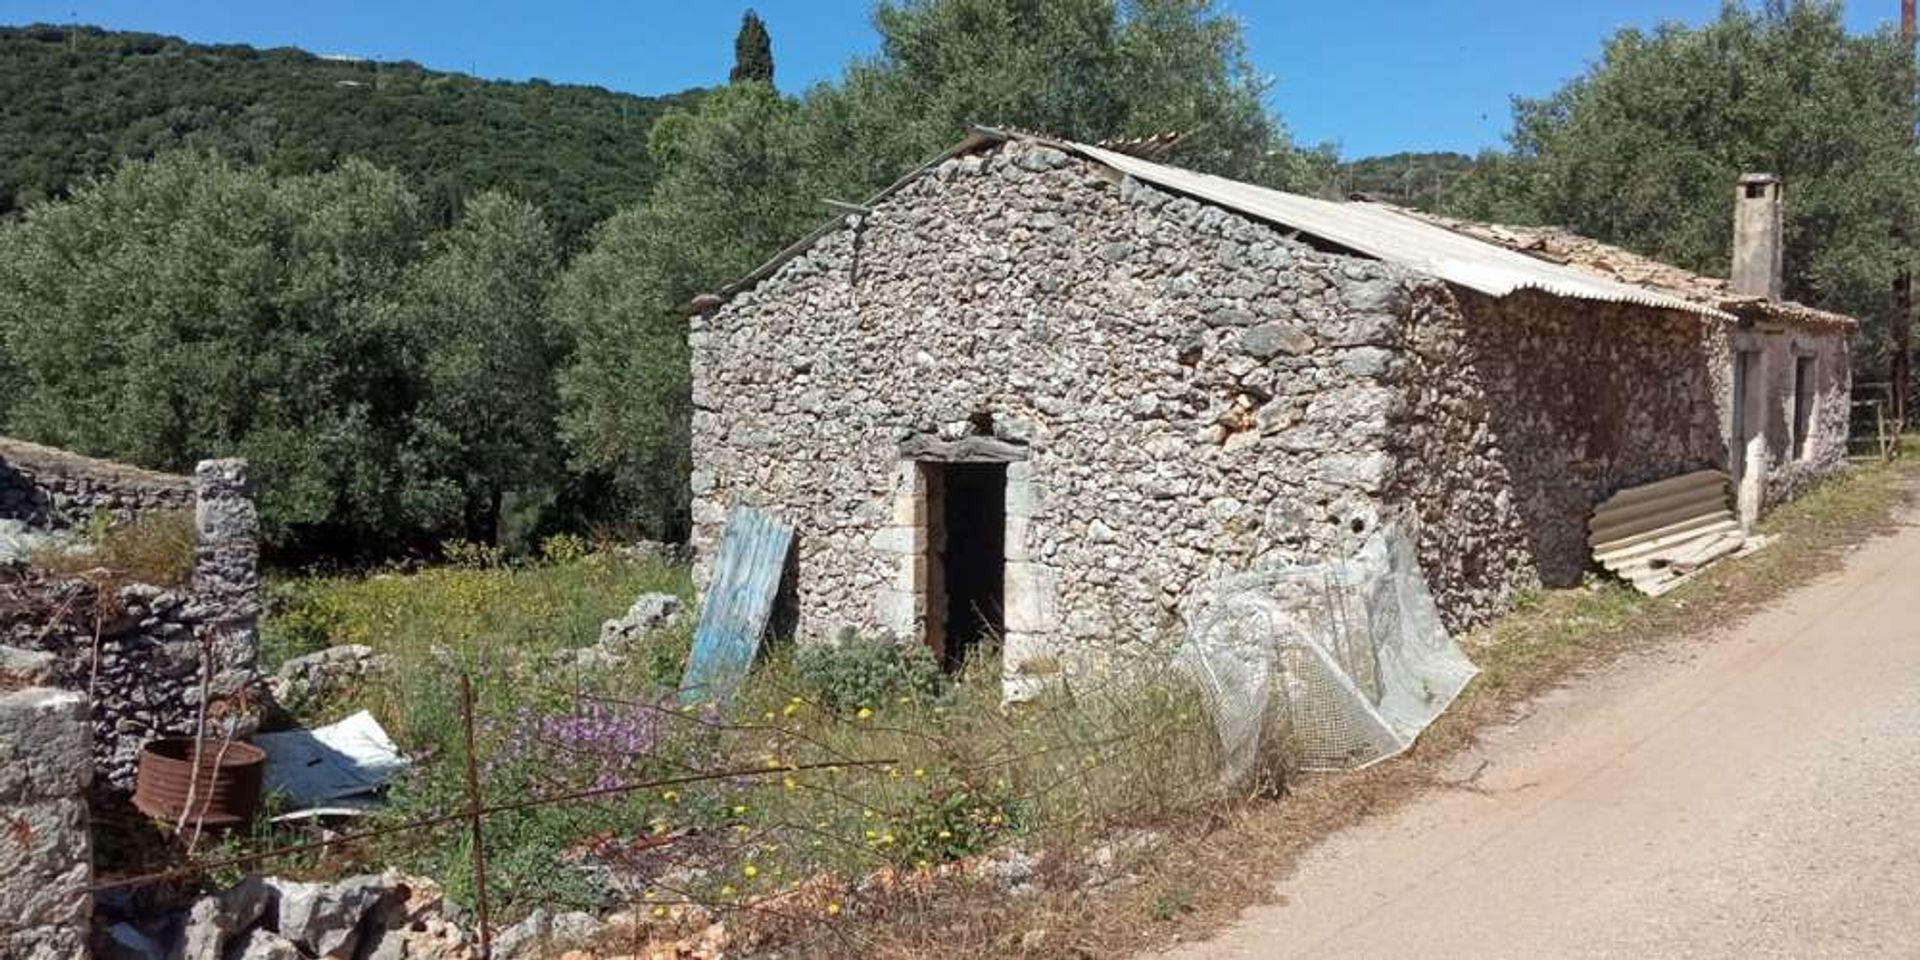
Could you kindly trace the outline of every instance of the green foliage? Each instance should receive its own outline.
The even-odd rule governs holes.
[[[1887,29],[1869,36],[1848,36],[1836,0],[1770,0],[1756,8],[1728,2],[1717,20],[1696,29],[1670,23],[1650,32],[1626,29],[1612,37],[1588,71],[1548,98],[1516,100],[1512,158],[1487,164],[1448,204],[1468,216],[1559,224],[1698,271],[1724,276],[1729,264],[1734,183],[1742,171],[1782,174],[1786,184],[1787,294],[1795,299],[1868,318],[1873,332],[1887,312],[1892,277],[1911,252],[1897,234],[1912,222],[1920,176],[1910,138],[1915,117],[1912,50]]]
[[[1372,157],[1340,164],[1335,175],[1336,192],[1341,195],[1360,194],[1397,204],[1424,210],[1434,210],[1460,179],[1474,167],[1475,160],[1463,154],[1447,152],[1403,153]]]
[[[692,625],[656,636],[625,662],[580,671],[554,655],[591,642],[599,624],[645,590],[690,591],[685,572],[591,552],[577,559],[481,569],[437,568],[406,576],[310,577],[272,583],[263,637],[268,663],[318,646],[366,642],[394,663],[354,689],[352,706],[370,709],[415,763],[377,822],[396,823],[457,808],[465,802],[457,672],[473,677],[483,797],[493,803],[707,772],[713,780],[656,786],[588,801],[498,813],[485,824],[494,904],[506,920],[530,907],[605,908],[610,894],[596,861],[602,850],[641,878],[675,866],[687,874],[640,901],[737,906],[827,877],[830,897],[841,898],[875,869],[922,870],[1013,842],[1078,851],[1113,830],[1164,821],[1218,800],[1216,740],[1195,692],[1158,669],[1085,676],[1015,710],[1003,705],[997,663],[948,681],[924,649],[869,643],[764,661],[725,706],[680,707],[667,685],[680,666],[656,667],[655,652],[684,653]],[[436,876],[457,901],[471,901],[472,885],[465,831],[431,831],[350,853]],[[669,845],[629,859],[665,837]]]
[[[1012,792],[1011,781],[944,770],[932,777],[932,784],[925,790],[907,795],[894,831],[898,845],[898,857],[902,863],[945,863],[983,852],[1007,836],[1023,833],[1029,825],[1023,822],[1021,801]]]
[[[554,261],[551,238],[531,206],[485,194],[454,229],[434,236],[421,199],[395,174],[354,160],[329,173],[278,179],[204,155],[174,154],[125,166],[62,203],[41,205],[0,233],[0,334],[15,382],[0,431],[153,468],[184,471],[201,457],[239,455],[256,466],[265,535],[282,548],[387,549],[449,530],[489,536],[503,491],[549,481],[554,462],[552,369],[561,346],[538,320]]]
[[[1202,169],[1279,184],[1323,183],[1327,158],[1292,150],[1278,122],[1261,105],[1265,87],[1246,61],[1239,25],[1202,0],[911,0],[877,7],[880,54],[850,66],[840,84],[817,86],[798,101],[783,98],[766,83],[742,81],[705,96],[696,111],[672,111],[655,126],[650,148],[660,175],[645,204],[626,209],[597,229],[589,249],[572,262],[554,297],[553,318],[578,343],[572,366],[562,375],[563,430],[576,470],[610,476],[640,530],[654,536],[677,533],[686,522],[688,394],[685,309],[689,300],[747,272],[824,219],[823,198],[858,199],[957,142],[972,123],[998,123],[1086,139],[1180,131],[1191,133],[1173,159]]]
[[[624,612],[638,594],[657,591],[689,596],[692,588],[685,569],[630,561],[609,553],[594,553],[575,561],[490,567],[437,567],[406,575],[300,577],[269,582],[269,612],[262,625],[263,661],[271,665],[326,646],[369,643],[395,659],[395,669],[384,683],[361,689],[359,706],[370,709],[390,731],[416,745],[448,750],[458,739],[450,671],[465,668],[493,676],[512,657],[543,654],[588,646],[597,640],[601,622]],[[498,687],[481,684],[490,706],[510,713],[527,690],[516,690],[503,673]],[[568,684],[574,678],[570,669],[546,671],[533,686]]]
[[[585,558],[590,553],[590,547],[585,539],[575,534],[565,533],[549,537],[542,541],[540,550],[542,560],[551,563],[563,563],[576,562]]]
[[[271,174],[303,174],[332,169],[349,157],[362,158],[414,177],[435,223],[451,223],[472,198],[492,189],[507,192],[542,206],[565,244],[575,244],[597,222],[644,196],[654,171],[645,144],[652,121],[668,108],[698,101],[698,90],[654,99],[541,81],[496,82],[399,63],[317,57],[295,49],[193,44],[171,37],[73,26],[0,27],[0,206],[0,218],[42,199],[63,197],[125,158],[147,158],[184,145],[259,164]]]
[[[1324,182],[1327,156],[1293,150],[1263,102],[1237,23],[1205,0],[906,0],[876,9],[881,51],[796,101],[774,91],[764,23],[743,20],[737,80],[651,122],[663,103],[545,84],[491,84],[401,65],[324,60],[296,52],[201,47],[166,38],[46,27],[0,30],[0,166],[7,203],[72,191],[72,202],[45,206],[0,233],[0,430],[158,468],[181,469],[203,455],[244,455],[257,464],[267,534],[276,545],[314,552],[389,553],[451,538],[528,547],[555,529],[611,520],[642,536],[677,537],[687,526],[689,390],[686,302],[747,271],[820,221],[822,197],[860,198],[956,141],[971,122],[1001,123],[1086,139],[1185,131],[1175,161],[1227,175],[1296,186]],[[180,144],[216,149],[248,168],[194,154],[127,164],[96,185],[74,188],[81,176]],[[556,282],[558,252],[619,203]]]
[[[488,541],[496,540],[502,500],[510,493],[540,490],[556,484],[564,457],[553,432],[558,400],[554,385],[555,370],[568,345],[544,320],[545,302],[557,268],[554,242],[537,208],[500,194],[488,193],[475,198],[455,227],[434,238],[431,249],[412,271],[402,292],[407,334],[418,352],[410,361],[423,381],[424,394],[408,422],[414,434],[405,459],[410,512],[421,517],[460,516],[468,533]]]
[[[452,539],[441,542],[440,549],[441,555],[445,562],[454,567],[477,570],[489,569],[504,566],[508,558],[506,549],[498,545],[478,543],[463,539]]]
[[[1088,141],[1174,132],[1189,134],[1171,160],[1209,172],[1277,185],[1319,183],[1314,157],[1292,150],[1280,122],[1262,106],[1267,84],[1247,62],[1240,24],[1203,0],[888,0],[877,6],[873,19],[881,40],[877,56],[850,66],[840,86],[818,88],[807,96],[808,126],[832,142],[852,145],[837,169],[854,185],[877,189],[904,169],[947,148],[972,124],[1007,125]]]
[[[754,82],[772,84],[774,79],[774,66],[770,37],[764,23],[755,11],[749,9],[743,14],[742,23],[735,40],[735,59],[729,78],[731,83]]]
[[[577,343],[574,363],[560,379],[567,406],[561,422],[577,468],[611,475],[640,530],[657,537],[684,528],[687,496],[689,391],[684,305],[694,296],[745,272],[790,239],[819,209],[799,185],[802,152],[796,140],[795,106],[763,83],[741,83],[710,93],[698,114],[670,114],[656,128],[651,148],[662,167],[661,183],[648,204],[626,210],[599,227],[590,248],[572,261],[551,303],[553,321]]]
[[[836,645],[807,647],[794,654],[794,677],[805,697],[834,711],[847,714],[898,702],[902,697],[927,703],[941,695],[947,681],[931,651],[922,645],[896,643],[883,640],[854,639]]]

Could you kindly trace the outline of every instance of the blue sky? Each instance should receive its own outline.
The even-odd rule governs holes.
[[[614,0],[552,0],[538,4],[505,0],[225,0],[0,0],[0,23],[77,22],[171,34],[197,41],[299,46],[314,52],[413,60],[431,67],[512,79],[536,77],[656,94],[723,80],[731,60],[731,41],[742,8],[754,5],[770,25],[780,86],[792,90],[835,77],[848,57],[871,52],[876,41],[866,18],[870,0],[756,0],[745,2]],[[1274,85],[1270,102],[1301,142],[1335,141],[1348,158],[1415,148],[1471,151],[1500,144],[1509,119],[1509,96],[1547,94],[1597,55],[1602,39],[1618,27],[1674,20],[1696,23],[1716,15],[1718,0],[1216,0],[1244,23],[1253,63]],[[1897,18],[1898,0],[1848,0],[1849,28],[1865,32]]]

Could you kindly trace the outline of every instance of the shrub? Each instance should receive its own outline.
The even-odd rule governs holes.
[[[579,561],[587,557],[591,551],[588,542],[578,534],[562,533],[544,539],[540,545],[541,556],[548,563],[567,563]]]
[[[452,566],[471,569],[490,569],[502,566],[506,561],[506,551],[504,547],[478,543],[462,539],[453,539],[441,543],[441,550],[446,562]]]
[[[840,714],[894,702],[905,696],[921,702],[940,696],[946,687],[946,679],[928,648],[915,644],[899,644],[882,640],[855,639],[833,646],[812,647],[798,652],[794,665],[795,678],[803,691],[819,704]]]

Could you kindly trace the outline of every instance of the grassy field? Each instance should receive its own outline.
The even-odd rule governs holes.
[[[390,668],[295,719],[315,725],[370,709],[416,764],[375,823],[393,823],[445,813],[463,804],[463,759],[456,679],[464,671],[475,688],[479,766],[488,803],[676,778],[720,776],[488,818],[489,895],[499,917],[532,909],[631,907],[669,932],[730,915],[781,916],[767,905],[801,898],[815,922],[875,911],[876,894],[855,889],[862,877],[921,874],[1011,842],[1066,852],[1120,831],[1144,829],[1214,801],[1212,735],[1196,699],[1161,676],[1106,677],[1014,711],[1003,710],[995,653],[977,658],[989,668],[946,678],[923,649],[857,641],[839,650],[799,653],[775,644],[729,704],[680,704],[674,686],[688,649],[692,618],[655,636],[625,664],[583,672],[557,654],[592,643],[601,624],[645,591],[691,592],[685,569],[627,561],[605,552],[570,551],[556,559],[519,566],[451,567],[368,577],[312,577],[275,582],[263,640],[269,665],[329,645],[365,643],[390,659]],[[456,900],[471,901],[473,878],[465,833],[447,829],[283,866],[332,873],[395,864],[441,880]],[[263,834],[247,840],[257,846],[291,839]]]

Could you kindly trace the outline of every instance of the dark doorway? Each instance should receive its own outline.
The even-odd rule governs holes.
[[[939,649],[946,670],[956,671],[983,638],[996,637],[1002,632],[1005,567],[1004,533],[1005,525],[1006,464],[994,463],[939,463],[940,482],[931,486],[939,491],[937,514],[941,534],[936,540],[935,558],[945,590],[943,643]]]

